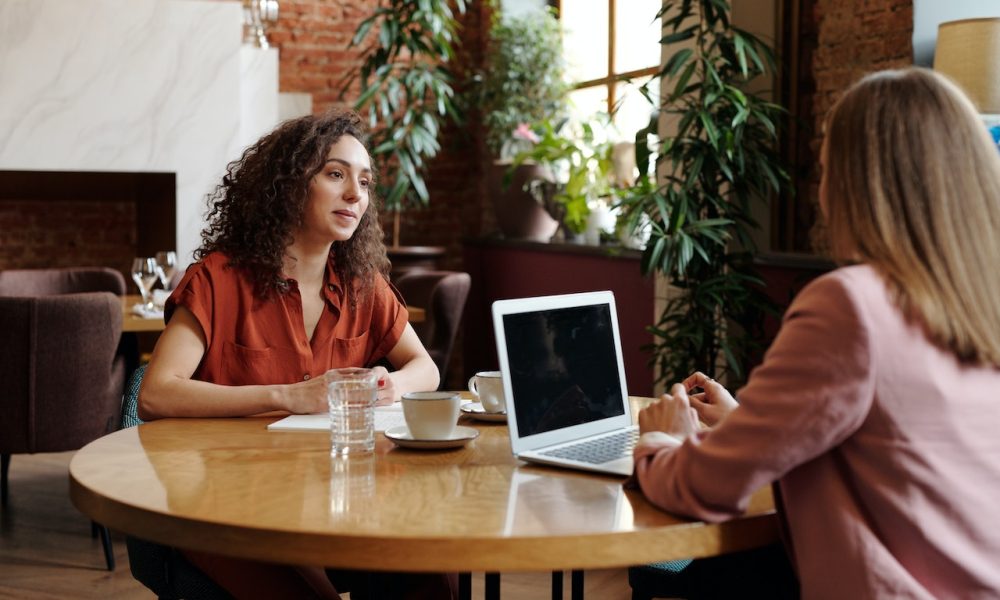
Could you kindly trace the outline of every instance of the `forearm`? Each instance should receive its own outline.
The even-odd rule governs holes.
[[[415,357],[399,367],[389,375],[392,379],[394,385],[400,396],[405,393],[416,391],[425,391],[436,390],[440,382],[440,375],[436,365],[428,355],[424,354]]]
[[[238,417],[255,415],[275,411],[288,412],[284,385],[271,385],[226,386],[174,376],[151,377],[147,374],[139,395],[138,414],[144,420],[173,417]]]

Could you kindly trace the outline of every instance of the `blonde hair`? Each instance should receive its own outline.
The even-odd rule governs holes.
[[[832,109],[827,124],[823,191],[832,252],[837,259],[870,263],[885,276],[902,311],[923,325],[930,339],[965,362],[1000,365],[1000,154],[971,103],[955,85],[939,74],[918,67],[870,74],[851,87]]]

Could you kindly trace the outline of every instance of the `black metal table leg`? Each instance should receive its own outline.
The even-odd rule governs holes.
[[[469,572],[461,572],[458,576],[458,596],[459,600],[471,600],[472,592],[472,574]]]
[[[583,600],[584,596],[584,572],[581,570],[573,570],[571,573],[571,600]]]
[[[485,591],[484,596],[485,600],[500,600],[500,573],[484,573]]]
[[[551,600],[562,600],[563,596],[563,583],[564,575],[562,571],[552,571],[552,577]]]

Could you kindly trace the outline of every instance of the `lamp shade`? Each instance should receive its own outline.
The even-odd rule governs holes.
[[[1000,113],[1000,18],[978,18],[944,22],[939,25],[934,60],[934,69],[954,80],[965,91],[981,113]]]

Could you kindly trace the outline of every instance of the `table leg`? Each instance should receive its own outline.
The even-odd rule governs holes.
[[[485,573],[484,576],[485,587],[484,600],[500,600],[500,573]]]
[[[571,600],[584,600],[584,572],[581,570],[573,570],[571,573]]]
[[[458,576],[458,596],[459,600],[471,600],[472,592],[472,575],[468,572],[461,572]]]
[[[562,571],[553,571],[552,574],[551,600],[562,600],[563,596],[563,585],[564,575]]]

